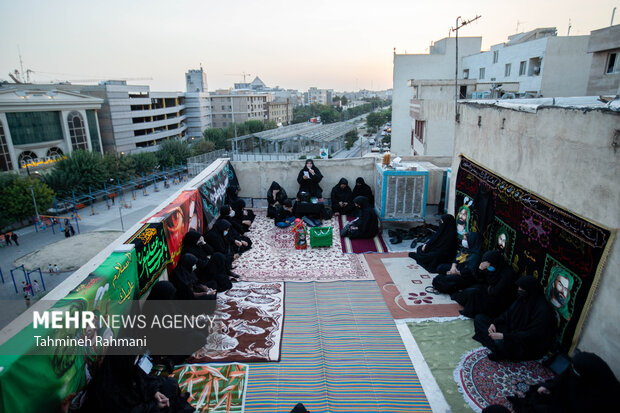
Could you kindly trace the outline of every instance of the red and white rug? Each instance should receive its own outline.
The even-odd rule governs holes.
[[[331,247],[313,248],[309,246],[304,250],[296,250],[294,244],[294,235],[289,228],[280,228],[275,226],[273,220],[266,218],[265,214],[258,212],[250,232],[246,233],[253,241],[252,248],[235,261],[236,268],[234,271],[240,275],[244,281],[272,282],[277,281],[309,282],[314,281],[325,282],[349,280],[369,280],[374,278],[360,257],[354,254],[343,254],[336,219],[327,220],[323,222],[323,226],[330,226],[334,227],[333,236],[333,243]]]
[[[232,289],[218,295],[215,315],[214,329],[207,338],[207,344],[193,355],[191,362],[195,363],[224,362],[279,361],[284,317],[284,283],[279,282],[269,283],[250,283],[242,282],[234,284]]]
[[[515,395],[522,395],[529,389],[530,385],[536,384],[551,379],[554,375],[552,371],[536,361],[513,362],[507,361],[495,362],[488,359],[489,349],[482,347],[465,354],[454,372],[454,378],[465,400],[475,412],[480,412],[486,407],[493,404],[501,404],[512,410],[512,405],[505,397]]]

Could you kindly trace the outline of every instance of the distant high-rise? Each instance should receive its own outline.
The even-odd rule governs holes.
[[[186,78],[186,91],[191,93],[198,92],[207,92],[208,90],[206,75],[201,66],[199,70],[190,70],[185,74]]]

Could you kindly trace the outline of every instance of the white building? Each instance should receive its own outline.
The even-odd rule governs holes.
[[[183,92],[151,92],[149,86],[127,85],[125,81],[104,81],[98,85],[81,87],[79,92],[104,99],[102,107],[98,114],[103,148],[107,152],[125,153],[156,149],[158,144],[167,139],[185,139],[187,135],[187,129],[184,99]]]
[[[189,70],[186,74],[186,85],[185,102],[187,129],[187,135],[189,140],[193,140],[202,138],[204,130],[212,127],[211,101],[208,91],[206,75],[201,67],[199,70]]]
[[[212,119],[212,127],[217,128],[223,128],[228,126],[233,123],[242,123],[249,120],[260,120],[264,122],[268,117],[268,112],[267,103],[273,101],[273,95],[269,93],[256,92],[249,90],[219,90],[210,94]]]
[[[617,25],[597,30],[591,32],[587,52],[592,55],[592,63],[590,71],[587,89],[587,95],[620,95],[620,25]]]
[[[19,171],[24,173],[49,167],[55,162],[75,150],[84,150],[102,152],[102,147],[96,113],[101,107],[104,100],[76,93],[49,88],[37,89],[35,85],[9,85],[0,89],[0,171]]]
[[[309,105],[316,104],[320,105],[331,104],[331,101],[333,93],[333,89],[319,89],[315,87],[310,87],[305,95],[305,104]]]
[[[557,36],[556,28],[539,28],[534,30],[509,36],[508,42],[492,46],[489,51],[477,53],[463,58],[461,74],[463,79],[476,79],[479,91],[491,91],[491,97],[499,97],[506,93],[512,93],[532,97],[585,96],[592,56],[587,51],[589,36]]]
[[[391,151],[398,155],[412,155],[414,151],[414,138],[415,122],[410,113],[411,101],[413,97],[413,88],[410,80],[451,80],[454,86],[456,47],[455,38],[444,38],[434,43],[430,48],[429,54],[394,54],[394,65],[392,103],[392,128]],[[460,37],[459,42],[459,57],[480,52],[482,37]],[[452,153],[451,146],[443,148],[439,153],[418,152],[421,155],[439,155]],[[442,129],[441,133],[453,139],[454,133],[454,125]],[[424,134],[428,140],[433,139],[433,133],[429,132]],[[453,102],[454,96],[454,90],[451,94],[446,92]],[[454,120],[454,108],[451,115]]]

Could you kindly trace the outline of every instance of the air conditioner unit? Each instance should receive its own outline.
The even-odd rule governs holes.
[[[384,170],[381,164],[377,164],[375,184],[375,205],[379,213],[380,219],[384,221],[419,221],[425,218],[429,173],[426,169],[417,165],[414,170]]]

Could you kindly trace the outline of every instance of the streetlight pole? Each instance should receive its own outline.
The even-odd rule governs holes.
[[[462,21],[461,16],[458,16],[456,20],[455,27],[451,30],[455,32],[455,93],[455,122],[459,122],[458,109],[458,100],[459,96],[458,85],[458,29],[480,18],[482,15],[476,15],[476,17],[472,19],[466,21]],[[461,20],[461,24],[459,26],[459,20]]]
[[[33,188],[34,187],[30,186],[30,191],[32,196],[33,202],[35,209],[36,216],[37,218],[37,222],[40,222],[40,218],[37,205],[36,203],[36,199],[34,193]],[[35,229],[37,224],[35,222]]]

